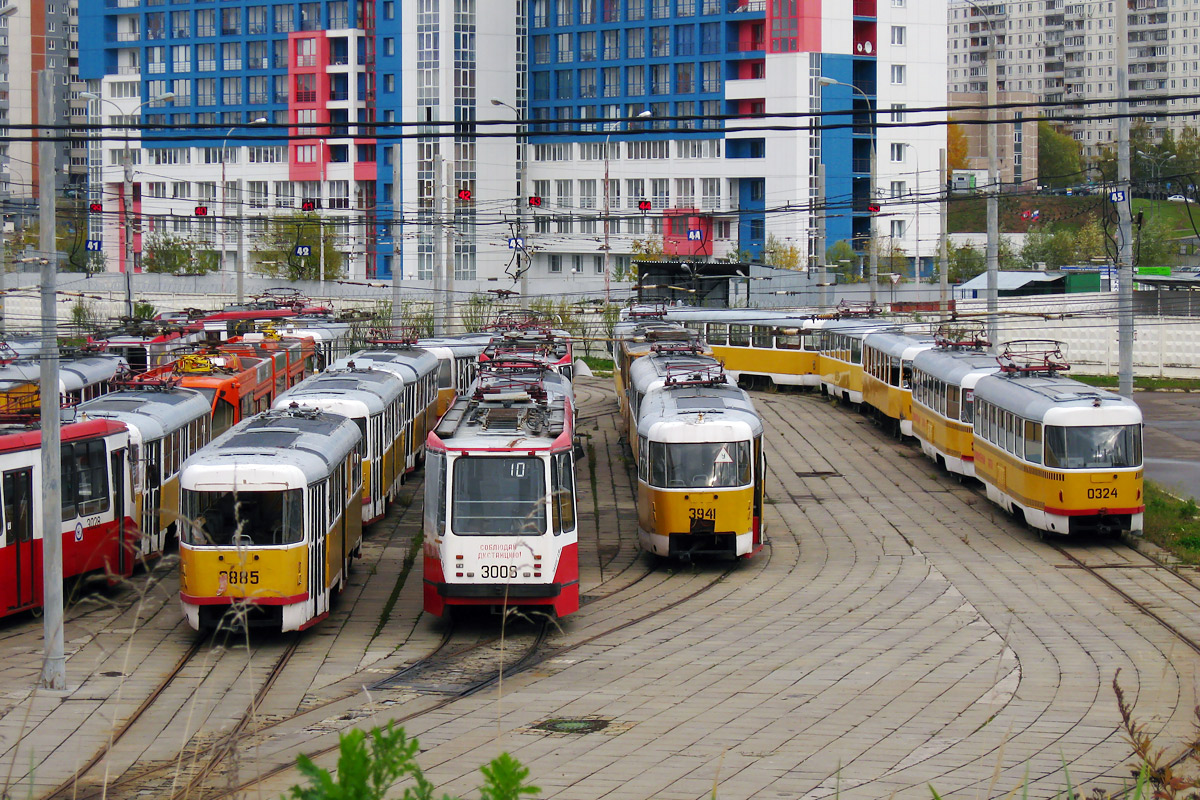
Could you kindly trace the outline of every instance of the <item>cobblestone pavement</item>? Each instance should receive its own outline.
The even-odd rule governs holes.
[[[1119,788],[1128,758],[1112,688],[1114,673],[1161,745],[1174,746],[1192,732],[1198,655],[1030,531],[1016,526],[974,491],[942,475],[914,449],[883,436],[861,416],[809,394],[756,394],[768,431],[770,545],[750,561],[659,565],[637,552],[632,492],[614,417],[601,412],[613,399],[598,380],[581,382],[580,405],[589,458],[580,468],[581,577],[587,603],[550,638],[561,654],[492,688],[409,719],[405,727],[422,741],[421,764],[440,790],[474,797],[481,765],[505,749],[524,762],[547,798],[634,798],[722,798],[928,798],[930,784],[944,797],[1004,797],[1027,781],[1029,797],[1052,797],[1068,784]],[[403,537],[379,556],[377,572],[361,571],[336,620],[309,636],[268,701],[274,715],[295,714],[355,681],[374,682],[392,667],[419,659],[437,645],[443,625],[420,614],[419,564],[402,588],[381,636],[376,634],[407,540]],[[0,708],[0,771],[55,770],[94,751],[111,717],[123,718],[176,659],[186,641],[167,602],[146,639],[137,642],[121,710],[111,692],[29,699],[37,651],[16,627],[0,632],[0,673],[13,689]],[[100,643],[129,625],[115,615],[75,651],[67,669],[94,688],[119,656],[119,647]],[[548,734],[532,726],[551,717],[607,720],[607,727],[588,734]],[[375,694],[378,722],[413,711],[423,699]],[[294,772],[271,778],[245,797],[277,797],[298,778]],[[1112,552],[1107,543],[1066,542],[1082,559]],[[330,746],[332,735],[295,741],[296,752],[315,752]],[[272,746],[264,741],[260,764],[243,752],[247,769],[266,769]],[[404,517],[419,520],[419,502]]]

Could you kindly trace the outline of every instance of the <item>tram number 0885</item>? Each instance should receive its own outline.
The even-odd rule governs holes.
[[[224,577],[230,585],[255,585],[259,583],[259,570],[246,571],[230,570],[229,571],[220,571],[219,576]]]
[[[483,578],[510,579],[518,577],[518,567],[514,565],[483,565],[480,569],[482,579]]]

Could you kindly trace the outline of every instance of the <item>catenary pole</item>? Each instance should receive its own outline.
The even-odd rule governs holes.
[[[392,252],[391,285],[391,323],[394,333],[398,332],[402,323],[401,312],[400,286],[401,276],[401,260],[398,250],[397,244],[399,240],[398,231],[398,224],[400,220],[400,205],[402,144],[392,144],[392,222],[391,226]]]
[[[60,470],[61,458],[56,292],[57,255],[55,219],[55,145],[48,137],[55,136],[54,82],[55,74],[50,69],[39,72],[38,94],[40,130],[38,151],[39,163],[39,248],[42,254],[40,400],[42,493],[42,559],[44,654],[40,686],[48,689],[61,690],[66,688],[63,618],[63,574]]]
[[[1133,284],[1133,241],[1130,188],[1131,169],[1129,104],[1128,99],[1128,52],[1127,29],[1128,21],[1125,0],[1117,2],[1116,38],[1117,60],[1117,97],[1118,179],[1114,199],[1118,213],[1118,253],[1117,270],[1119,281],[1118,304],[1118,391],[1123,397],[1131,398],[1133,391],[1133,339],[1134,333]]]

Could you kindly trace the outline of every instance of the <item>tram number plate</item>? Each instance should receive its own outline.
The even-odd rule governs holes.
[[[480,569],[481,577],[483,578],[510,579],[518,577],[518,567],[514,565],[482,565]]]
[[[693,520],[710,520],[715,521],[716,517],[716,508],[689,508],[689,518]]]
[[[1118,496],[1117,489],[1113,487],[1097,487],[1087,489],[1087,497],[1090,499],[1116,499]]]
[[[229,585],[257,585],[259,582],[259,570],[246,571],[228,570],[230,571],[220,571],[219,576],[225,579]]]

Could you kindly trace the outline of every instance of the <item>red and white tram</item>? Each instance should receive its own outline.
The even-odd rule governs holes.
[[[575,508],[573,396],[569,380],[538,361],[506,359],[483,363],[470,391],[456,400],[427,441],[424,532],[424,608],[438,617],[454,606],[531,607],[552,611],[561,618],[579,607],[577,516]]]
[[[103,571],[112,578],[129,576],[134,569],[140,532],[133,518],[133,497],[128,457],[129,434],[124,423],[97,419],[63,424],[61,430],[61,527],[64,579]],[[36,424],[0,424],[0,505],[3,515],[3,538],[0,549],[0,617],[40,606],[43,600],[42,563],[43,541],[42,518],[42,461],[40,457],[40,430]]]

